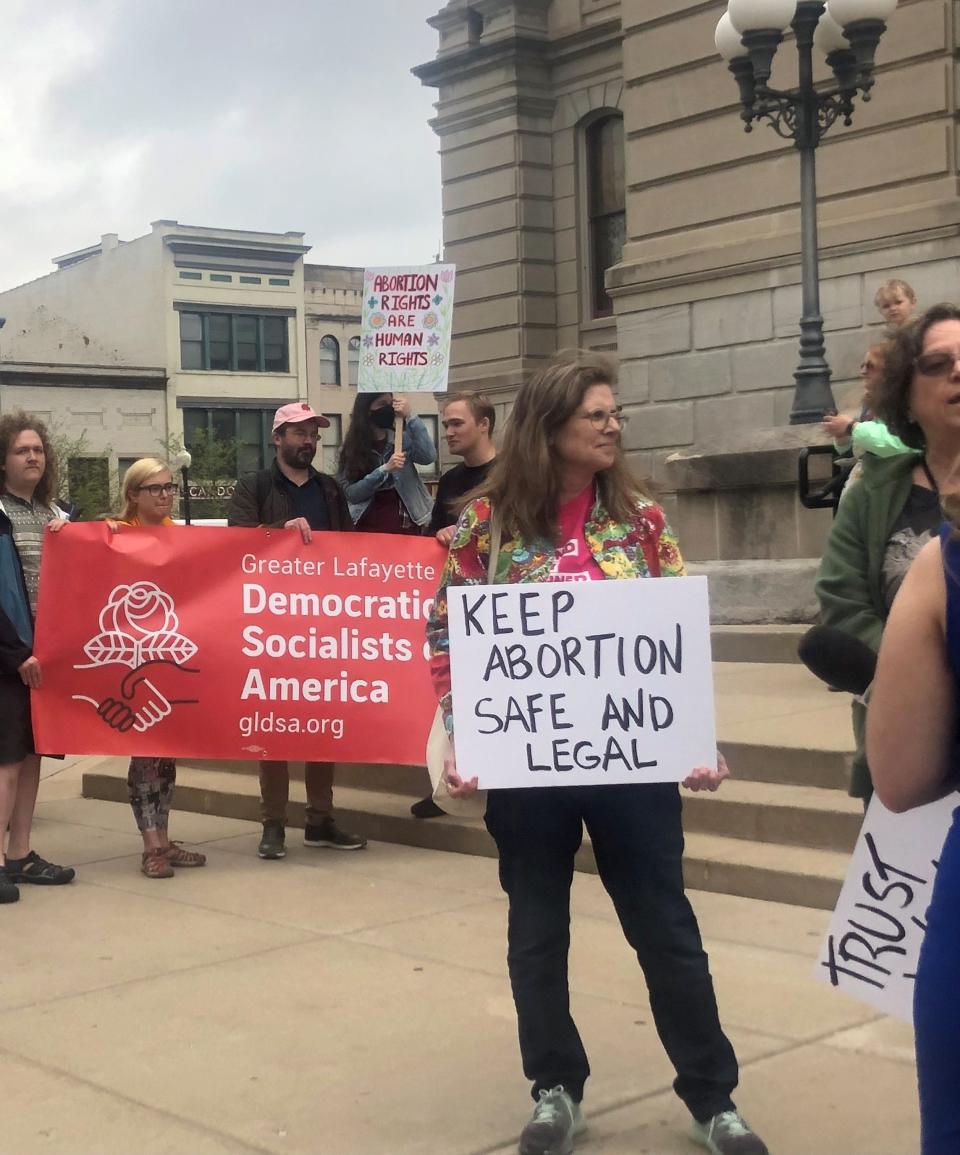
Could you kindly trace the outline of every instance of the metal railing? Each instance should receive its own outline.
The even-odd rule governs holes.
[[[856,459],[851,456],[839,456],[832,445],[813,445],[801,450],[798,461],[799,483],[799,497],[802,505],[809,509],[830,508],[835,516],[843,488]],[[811,480],[809,470],[811,456],[831,455],[831,477]]]

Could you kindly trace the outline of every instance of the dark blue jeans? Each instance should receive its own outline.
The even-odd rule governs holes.
[[[673,1089],[700,1122],[733,1106],[731,1094],[739,1079],[736,1057],[720,1026],[713,986],[696,919],[684,891],[682,872],[683,838],[679,792],[676,784],[493,790],[489,796],[485,824],[498,845],[501,885],[509,897],[508,966],[516,1008],[524,1074],[533,1081],[532,1095],[561,1084],[579,1101],[590,1067],[569,1007],[568,956],[570,937],[569,897],[576,852],[581,845],[583,824],[590,834],[601,880],[611,897],[627,940],[636,953],[647,983],[656,1030],[677,1073]]]

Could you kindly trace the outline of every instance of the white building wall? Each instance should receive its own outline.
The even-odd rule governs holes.
[[[165,362],[165,337],[161,318],[162,288],[159,236],[148,234],[0,294],[0,314],[7,322],[0,334],[0,360],[68,363],[82,365],[162,366]]]

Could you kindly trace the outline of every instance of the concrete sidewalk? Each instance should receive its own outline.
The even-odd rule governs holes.
[[[43,854],[79,865],[78,880],[71,888],[23,888],[21,903],[0,909],[3,964],[0,977],[0,1155],[508,1155],[530,1107],[519,1065],[513,1007],[505,971],[505,908],[493,860],[383,844],[352,854],[303,849],[293,831],[285,862],[258,861],[256,824],[198,814],[175,813],[172,836],[203,845],[209,866],[153,882],[139,874],[139,841],[127,806],[79,798],[79,767],[46,762],[34,844]],[[911,1032],[814,981],[811,974],[827,913],[694,891],[724,1020],[742,1062],[739,1105],[776,1155],[907,1155],[918,1150]],[[692,1155],[698,1149],[685,1138],[686,1114],[670,1090],[672,1074],[654,1031],[642,981],[597,878],[576,875],[571,975],[574,1009],[594,1066],[585,1103],[591,1130],[579,1149],[591,1155]]]

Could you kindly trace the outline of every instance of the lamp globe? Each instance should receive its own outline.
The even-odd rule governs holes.
[[[719,54],[728,62],[748,55],[747,49],[743,46],[740,33],[734,28],[728,13],[724,13],[719,20],[715,32],[715,45]]]

